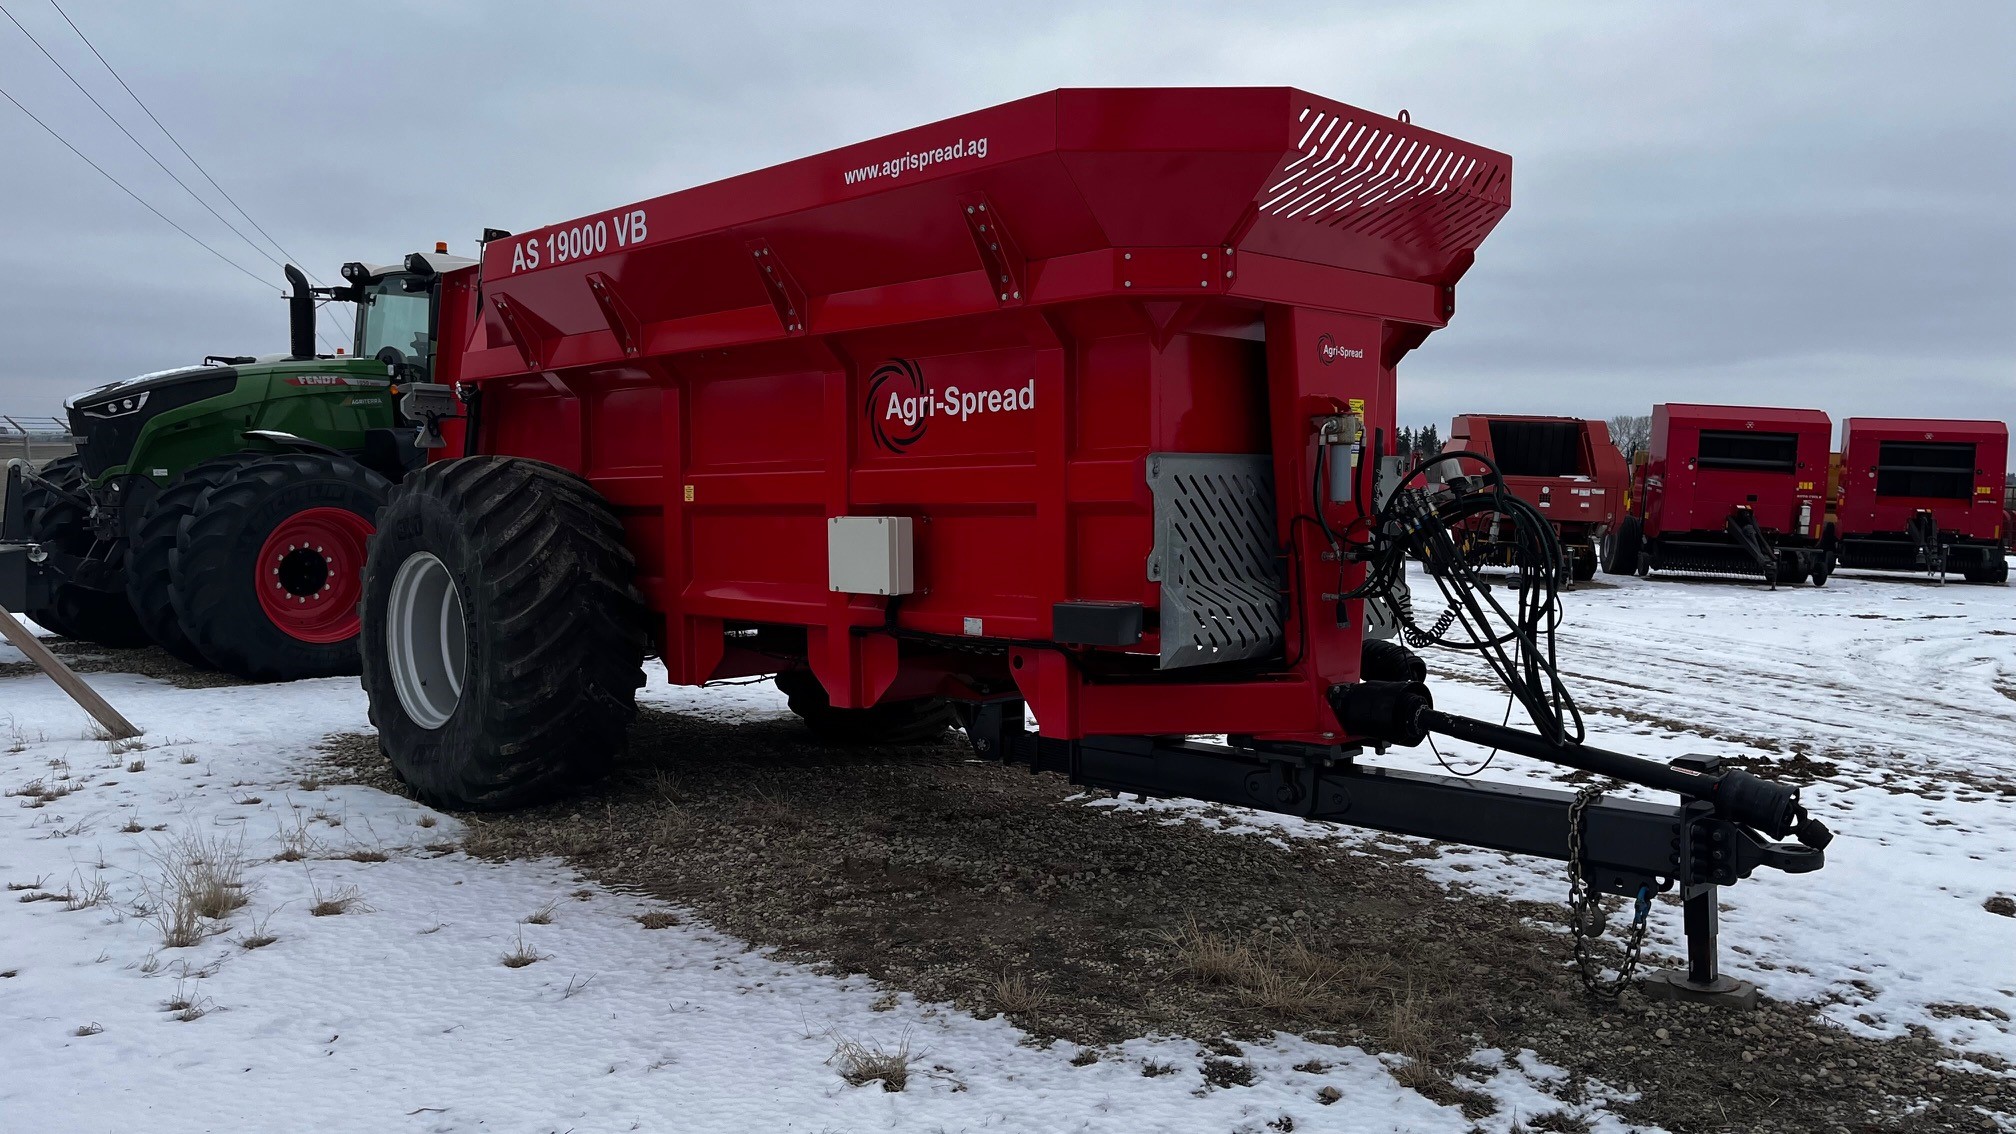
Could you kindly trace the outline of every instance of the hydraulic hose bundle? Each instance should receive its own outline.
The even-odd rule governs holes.
[[[1408,603],[1395,610],[1409,644],[1475,652],[1482,656],[1530,718],[1534,732],[1437,711],[1426,687],[1418,680],[1370,680],[1333,689],[1332,703],[1346,729],[1375,740],[1413,747],[1435,732],[1711,803],[1720,817],[1780,839],[1790,835],[1818,849],[1832,837],[1798,802],[1798,790],[1733,769],[1668,765],[1587,746],[1582,716],[1558,671],[1556,632],[1563,615],[1560,599],[1565,557],[1549,521],[1535,506],[1509,492],[1497,467],[1487,455],[1462,450],[1429,457],[1401,476],[1362,524],[1367,540],[1343,552],[1366,564],[1366,577],[1343,598],[1383,596],[1404,583],[1407,558],[1420,558],[1444,595],[1446,610],[1431,626],[1422,627]],[[1457,533],[1465,520],[1488,513],[1509,523],[1514,551],[1510,602],[1466,559]],[[1484,466],[1481,478],[1452,477],[1440,485],[1429,480],[1430,469],[1462,458]]]

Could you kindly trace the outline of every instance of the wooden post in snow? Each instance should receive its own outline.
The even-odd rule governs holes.
[[[4,607],[0,607],[0,635],[30,658],[80,706],[86,710],[116,741],[140,736],[140,732],[50,650]]]

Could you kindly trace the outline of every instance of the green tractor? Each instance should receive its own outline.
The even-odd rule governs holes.
[[[400,385],[428,380],[438,319],[440,274],[473,262],[438,247],[394,265],[345,264],[346,287],[315,288],[290,264],[290,353],[263,357],[209,356],[202,364],[116,382],[73,397],[65,404],[79,451],[35,471],[18,461],[7,470],[4,520],[0,520],[0,592],[41,625],[62,635],[113,647],[156,643],[183,660],[260,681],[357,673],[359,577],[377,512],[394,482],[425,461],[426,452],[400,406]],[[322,299],[357,304],[353,355],[318,355],[315,350],[317,302]]]

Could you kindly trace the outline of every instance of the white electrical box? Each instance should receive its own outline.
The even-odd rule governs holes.
[[[868,595],[898,595],[914,591],[913,518],[900,516],[846,516],[829,518],[829,586],[832,591]]]

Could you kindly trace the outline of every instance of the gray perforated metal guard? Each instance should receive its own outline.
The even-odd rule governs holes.
[[[1160,666],[1171,668],[1262,657],[1278,650],[1283,632],[1283,610],[1275,550],[1275,517],[1271,459],[1265,455],[1166,453],[1147,456],[1147,477],[1154,501],[1155,538],[1147,569],[1149,579],[1161,582]]]

